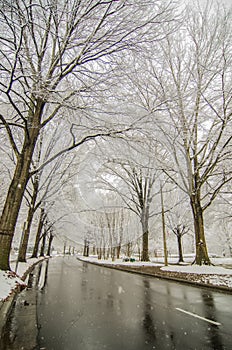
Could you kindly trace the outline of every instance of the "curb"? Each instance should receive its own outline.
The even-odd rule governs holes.
[[[7,319],[12,309],[15,298],[16,298],[17,292],[14,291],[8,298],[6,301],[2,301],[1,303],[0,312],[0,338],[1,340],[2,331],[6,322]]]
[[[211,284],[204,283],[202,282],[198,282],[187,280],[183,278],[174,277],[166,275],[163,273],[158,274],[140,271],[135,269],[134,267],[129,268],[118,265],[100,264],[96,262],[83,260],[81,258],[77,257],[76,257],[78,261],[84,262],[98,266],[114,269],[130,273],[138,274],[156,278],[159,279],[164,279],[176,282],[188,284],[196,287],[215,289],[215,290],[229,294],[232,294],[232,288],[225,286],[219,286]]]
[[[23,289],[21,285],[18,285],[7,298],[6,300],[0,302],[0,341],[2,338],[4,333],[4,329],[5,325],[14,305],[15,300],[17,296],[24,288]],[[26,278],[35,267],[36,265],[45,260],[49,258],[45,257],[47,258],[43,259],[37,261],[27,269],[23,275],[22,274],[21,280],[25,282]]]
[[[16,288],[12,293],[5,301],[1,301],[0,312],[0,339],[1,341],[4,332],[4,328],[7,320],[12,310],[16,297],[21,290],[21,288]]]

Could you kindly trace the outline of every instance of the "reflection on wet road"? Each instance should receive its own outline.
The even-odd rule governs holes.
[[[129,350],[158,349],[162,350],[169,349],[194,349],[198,350],[211,349],[232,349],[231,325],[231,306],[232,296],[208,290],[143,276],[105,268],[81,262],[72,257],[50,259],[46,284],[39,292],[38,299],[39,348],[50,350],[83,350],[124,349]],[[200,319],[179,311],[178,308],[200,316]],[[209,323],[207,319],[214,321],[216,323]]]

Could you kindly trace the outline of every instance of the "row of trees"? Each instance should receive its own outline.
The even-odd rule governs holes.
[[[229,211],[231,206],[231,128],[232,92],[230,83],[232,70],[231,41],[231,12],[210,2],[201,6],[178,7],[178,2],[164,3],[158,0],[137,1],[95,0],[42,0],[21,0],[16,2],[5,2],[0,4],[1,28],[1,79],[0,83],[1,99],[0,129],[2,141],[1,152],[4,166],[1,175],[3,186],[1,203],[2,211],[0,222],[0,269],[10,269],[9,256],[21,206],[26,201],[29,209],[27,214],[20,260],[24,260],[34,214],[40,209],[56,207],[61,187],[72,178],[85,161],[89,162],[93,153],[100,170],[95,178],[92,193],[104,195],[108,190],[120,199],[120,206],[125,207],[135,213],[141,222],[143,247],[142,260],[148,260],[149,220],[161,214],[160,190],[163,189],[169,204],[163,209],[169,214],[177,204],[177,198],[188,198],[193,219],[197,264],[210,264],[205,236],[204,214],[218,198]],[[76,187],[86,181],[79,177],[73,182]],[[65,215],[66,206],[52,222]],[[87,192],[81,202],[75,205],[83,207]],[[90,209],[97,209],[95,202]]]
[[[12,241],[19,212],[29,179],[41,170],[44,165],[50,163],[60,155],[69,151],[96,137],[116,135],[124,131],[125,127],[116,128],[110,119],[106,125],[93,117],[86,107],[91,108],[95,86],[104,83],[105,75],[110,67],[110,57],[135,45],[139,45],[147,36],[153,40],[156,35],[155,30],[158,23],[171,20],[171,10],[169,5],[162,7],[158,1],[147,1],[146,6],[142,6],[138,1],[132,4],[128,1],[119,2],[114,0],[108,1],[50,0],[38,1],[21,0],[16,2],[2,2],[0,9],[1,23],[1,68],[2,74],[1,85],[2,103],[1,124],[4,128],[14,155],[15,168],[12,174],[3,208],[0,223],[0,269],[9,269],[9,257]],[[41,131],[62,121],[68,119],[69,128],[64,146],[56,152],[42,165],[33,169],[34,157]]]
[[[84,241],[85,241],[84,248],[84,255],[88,255],[90,246],[93,250],[93,253],[97,254],[99,259],[111,257],[113,261],[117,258],[118,260],[121,256],[122,247],[128,244],[127,240],[137,239],[134,237],[129,237],[128,232],[124,232],[128,229],[130,217],[126,211],[122,209],[115,210],[107,211],[95,212],[89,215],[91,219],[90,224],[91,230],[87,231]]]
[[[132,99],[136,101],[142,111],[150,113],[149,117],[143,118],[143,127],[149,139],[156,140],[157,144],[162,143],[166,155],[157,162],[156,170],[158,169],[184,194],[188,197],[193,218],[196,249],[196,264],[205,263],[210,264],[205,236],[204,215],[220,193],[224,195],[224,199],[231,208],[231,143],[232,139],[231,128],[232,92],[230,83],[232,62],[231,47],[231,13],[214,6],[209,1],[205,6],[187,7],[186,17],[180,28],[175,32],[170,33],[157,45],[159,49],[154,59],[151,55],[148,47],[148,58],[142,68],[136,67],[135,72],[128,77],[130,88],[133,92]],[[157,159],[157,155],[153,152],[153,159]],[[144,178],[144,186],[146,182]]]
[[[151,203],[160,188],[160,182],[169,182],[174,186],[173,190],[182,192],[184,198],[188,198],[194,226],[196,255],[195,262],[199,264],[210,264],[205,236],[205,227],[204,220],[205,214],[216,200],[224,201],[225,206],[231,207],[231,182],[232,176],[231,161],[231,126],[232,94],[230,82],[231,76],[231,13],[224,9],[216,8],[208,2],[204,7],[187,7],[184,21],[178,30],[170,33],[161,41],[157,45],[158,49],[154,58],[149,46],[145,52],[147,59],[140,61],[140,66],[136,65],[134,70],[124,74],[123,78],[124,88],[123,93],[127,92],[127,99],[130,103],[131,112],[141,117],[141,128],[132,134],[137,144],[136,156],[128,146],[126,153],[121,156],[123,147],[116,146],[113,151],[108,152],[108,160],[102,173],[101,180],[108,188],[119,194],[124,204],[139,216],[142,224],[143,248],[143,260],[147,260],[148,234],[148,225]],[[142,151],[143,160],[149,156],[147,163],[137,160]],[[141,147],[141,139],[147,145],[145,152]]]

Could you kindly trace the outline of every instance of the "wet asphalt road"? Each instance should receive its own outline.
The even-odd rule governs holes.
[[[105,268],[81,262],[72,257],[50,259],[48,266],[46,284],[38,293],[37,302],[38,322],[39,326],[38,349],[55,350],[112,350],[116,349],[129,350],[158,349],[162,350],[169,349],[185,350],[192,349],[200,350],[213,349],[232,349],[232,307],[232,296],[209,289],[203,289],[186,285]]]

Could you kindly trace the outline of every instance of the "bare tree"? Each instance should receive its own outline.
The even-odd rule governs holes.
[[[36,258],[38,253],[40,240],[42,235],[42,232],[44,224],[46,218],[46,214],[43,205],[42,208],[40,210],[39,220],[36,234],[35,239],[32,255],[31,257],[34,258]]]
[[[153,135],[162,141],[172,158],[169,164],[163,164],[162,170],[189,198],[194,223],[196,255],[195,260],[197,264],[210,264],[205,235],[204,214],[222,190],[232,179],[231,159],[232,151],[232,112],[231,105],[232,101],[231,76],[232,57],[231,34],[231,13],[209,1],[202,4],[196,3],[188,5],[184,21],[177,31],[166,36],[165,40],[160,43],[159,50],[155,52],[159,57],[150,56],[150,62],[146,67],[145,72],[139,74],[141,80],[137,80],[136,91],[140,105],[150,113],[151,118],[146,118],[147,128],[151,128]],[[156,107],[160,105],[160,111]]]
[[[178,249],[179,258],[178,262],[184,262],[183,256],[182,243],[182,237],[189,232],[189,228],[185,227],[185,225],[180,225],[179,223],[176,227],[172,228],[172,232],[176,235],[177,239]]]
[[[167,103],[169,114],[176,131],[174,137],[173,144],[175,163],[179,173],[178,183],[189,196],[194,220],[196,249],[196,256],[195,260],[197,264],[211,264],[208,256],[204,228],[204,213],[214,200],[224,185],[232,179],[231,170],[224,165],[227,159],[231,154],[231,87],[228,80],[231,68],[231,48],[228,41],[230,35],[228,14],[224,14],[224,17],[212,16],[213,9],[207,4],[203,10],[199,9],[197,13],[193,10],[186,26],[188,37],[191,43],[188,49],[189,61],[188,60],[189,73],[184,77],[182,73],[185,64],[180,63],[182,52],[175,53],[175,58],[171,57],[171,43],[168,39],[167,51],[170,73],[176,94],[175,103]],[[166,173],[175,181],[173,174],[168,170]],[[216,92],[214,88],[216,84],[218,88]],[[192,97],[192,104],[188,103]],[[185,168],[182,166],[185,160]],[[177,61],[181,64],[176,65]],[[194,91],[191,89],[195,86]]]
[[[113,161],[109,162],[105,165],[105,171],[112,176],[118,178],[121,183],[121,187],[118,182],[109,181],[103,172],[101,175],[101,181],[105,187],[118,194],[122,200],[124,206],[136,214],[140,219],[142,227],[142,241],[143,247],[141,261],[149,261],[148,243],[149,235],[149,219],[152,214],[150,208],[151,203],[154,197],[154,186],[157,175],[155,170],[151,166],[143,167],[129,161],[121,159],[114,159]]]
[[[124,230],[123,223],[124,225],[124,209],[114,209],[109,212],[105,212],[106,221],[108,230],[111,255],[112,261],[114,261],[116,256],[118,260],[119,259],[122,245]]]
[[[28,243],[31,231],[31,227],[35,213],[41,207],[43,202],[53,201],[57,200],[57,194],[59,190],[75,173],[75,167],[76,163],[74,164],[76,153],[75,155],[69,154],[64,154],[51,163],[49,167],[43,168],[38,172],[31,176],[24,195],[28,206],[28,211],[22,244],[19,250],[19,256],[18,260],[21,262],[25,262]],[[40,139],[35,153],[37,154],[35,161],[33,158],[33,167],[39,166],[43,161],[49,158],[49,156],[56,145],[56,143],[60,143],[59,135],[56,128],[53,133],[49,135],[50,140],[46,143],[41,141],[43,140],[45,135],[40,134]]]
[[[5,129],[16,158],[16,167],[9,186],[0,222],[0,268],[5,270],[10,268],[9,263],[9,255],[18,215],[25,189],[30,176],[33,155],[40,131],[59,118],[63,117],[66,109],[76,109],[80,115],[86,105],[82,99],[93,84],[93,74],[97,69],[100,74],[106,72],[106,66],[101,65],[102,59],[109,63],[109,57],[135,44],[139,45],[147,34],[152,41],[151,33],[155,33],[154,28],[158,28],[157,24],[163,21],[170,21],[171,12],[168,5],[159,8],[159,1],[147,1],[146,6],[142,6],[139,1],[135,1],[132,6],[129,1],[120,2],[115,0],[103,1],[82,0],[52,1],[48,0],[38,1],[20,0],[16,2],[2,2],[0,6],[1,28],[0,40],[1,44],[0,56],[2,77],[0,84],[2,96],[6,107],[0,116],[1,124]],[[100,127],[99,123],[77,138],[75,134],[79,126],[72,123],[70,130],[69,144],[51,159],[76,147],[89,140],[103,135],[108,136],[115,135],[115,130]],[[15,127],[19,131],[22,142],[19,146],[14,136]],[[149,33],[150,26],[154,29]]]

